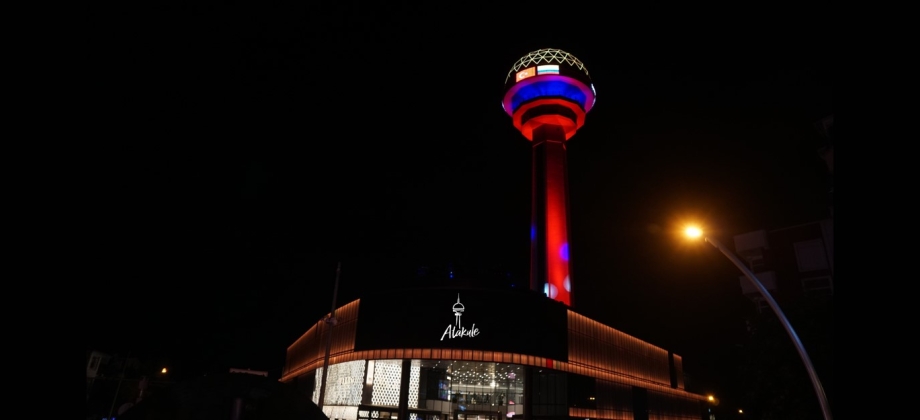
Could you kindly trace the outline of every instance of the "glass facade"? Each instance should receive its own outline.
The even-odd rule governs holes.
[[[491,419],[504,418],[518,414],[523,414],[524,400],[524,382],[527,376],[524,367],[520,365],[490,362],[448,361],[429,361],[423,364],[430,380],[435,381],[438,391],[437,400],[450,402],[448,414],[454,413],[456,419]],[[440,392],[445,387],[447,392]]]
[[[367,419],[398,419],[400,403],[405,403],[409,420],[495,420],[523,414],[524,400],[525,366],[511,364],[458,361],[413,360],[357,360],[329,366],[323,410],[330,419],[356,420]],[[313,402],[318,404],[323,367],[314,372]],[[401,392],[405,378],[403,368],[406,363],[409,367],[407,392],[404,400]]]

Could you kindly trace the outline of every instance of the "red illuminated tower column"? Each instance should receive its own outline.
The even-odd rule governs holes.
[[[586,68],[580,61],[570,54],[558,49],[542,49],[530,53],[518,60],[509,72],[506,79],[503,108],[512,118],[515,126],[533,145],[531,248],[531,289],[545,292],[548,297],[572,306],[572,293],[568,243],[568,210],[566,153],[565,144],[584,123],[586,113],[594,106],[595,92]]]

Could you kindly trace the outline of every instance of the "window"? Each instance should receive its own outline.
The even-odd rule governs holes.
[[[829,268],[828,262],[823,240],[819,239],[804,241],[795,243],[794,247],[800,273],[812,271],[825,270]]]
[[[766,264],[765,264],[763,254],[758,254],[756,255],[752,255],[747,257],[750,269],[754,272],[760,271],[766,268]]]
[[[819,296],[824,295],[829,296],[833,294],[833,282],[831,276],[822,276],[816,277],[804,278],[801,280],[803,289],[806,295],[813,296]]]
[[[764,312],[771,310],[769,303],[766,299],[759,295],[751,298],[759,314]]]

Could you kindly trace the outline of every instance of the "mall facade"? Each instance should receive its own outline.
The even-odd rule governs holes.
[[[319,320],[288,348],[281,382],[296,384],[302,391],[309,393],[330,419],[365,420],[404,420],[601,419],[703,419],[706,396],[685,391],[681,357],[579,314],[564,304],[533,291],[441,287],[396,290],[375,293],[336,307],[335,312]],[[328,371],[324,372],[328,346]],[[320,386],[325,375],[326,387]]]

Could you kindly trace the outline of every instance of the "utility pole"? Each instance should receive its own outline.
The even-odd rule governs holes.
[[[332,334],[332,328],[336,325],[337,321],[335,317],[338,284],[341,270],[341,262],[338,262],[336,273],[331,311],[329,317],[325,320],[326,326],[324,327],[327,331],[326,335],[326,344],[319,398],[317,405],[322,410],[324,402],[326,383],[329,367],[329,360],[331,348]]]
[[[125,359],[123,365],[123,369],[119,379],[118,386],[117,384],[115,395],[111,404],[109,413],[108,418],[111,419],[114,408],[120,389],[121,384],[124,379],[125,374],[129,356],[131,355],[129,351]]]

